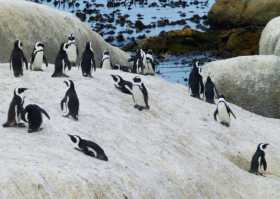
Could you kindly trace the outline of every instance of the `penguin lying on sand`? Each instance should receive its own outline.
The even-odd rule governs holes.
[[[75,149],[82,152],[87,155],[95,158],[100,160],[107,161],[108,161],[108,158],[105,153],[103,149],[97,144],[91,141],[83,139],[80,136],[76,135],[72,135],[68,134],[73,144]]]
[[[133,85],[132,82],[124,80],[121,76],[117,75],[111,75],[113,79],[115,87],[123,93],[131,95],[133,94],[132,89]]]
[[[235,119],[236,117],[230,108],[223,95],[221,95],[218,101],[217,106],[217,107],[214,113],[214,118],[216,122],[217,120],[217,115],[218,115],[220,123],[225,126],[229,127],[230,125],[230,115],[232,115]]]
[[[14,94],[11,102],[9,107],[7,119],[6,123],[3,124],[3,127],[25,127],[25,124],[21,122],[21,115],[24,109],[23,105],[24,103],[24,97],[22,96],[25,90],[27,90],[27,88],[17,88],[14,90]]]
[[[264,174],[260,172],[261,168],[262,170],[262,167],[265,172],[267,169],[267,163],[265,157],[265,151],[264,151],[269,144],[260,143],[258,146],[256,151],[252,158],[251,163],[250,171],[248,171],[257,175],[262,175]]]

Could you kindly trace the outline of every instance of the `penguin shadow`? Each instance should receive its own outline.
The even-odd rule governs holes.
[[[225,156],[228,160],[234,164],[242,170],[246,171],[247,172],[249,171],[250,167],[250,160],[249,160],[244,157],[243,158],[241,154],[239,151],[237,155],[229,154],[225,154]]]

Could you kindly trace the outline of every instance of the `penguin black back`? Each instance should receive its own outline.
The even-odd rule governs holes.
[[[215,104],[213,103],[215,103],[214,99],[215,97],[215,93],[217,97],[218,96],[219,96],[218,92],[215,85],[212,81],[210,77],[208,75],[207,80],[205,84],[205,98],[206,102],[211,103]]]
[[[120,75],[111,75],[111,76],[113,79],[115,87],[123,93],[127,94],[132,95],[132,91],[133,83],[129,81],[124,80]]]
[[[193,64],[193,68],[189,76],[189,80],[188,85],[191,90],[192,96],[195,97],[200,98],[200,93],[203,93],[204,91],[204,87],[202,77],[199,72],[198,63],[198,62],[196,59]]]
[[[28,63],[26,58],[22,49],[23,46],[20,40],[16,40],[14,44],[14,47],[11,54],[10,61],[10,70],[12,67],[14,74],[15,75],[13,76],[18,77],[23,75],[23,61],[25,64],[27,70],[28,68]]]
[[[67,117],[71,116],[74,118],[72,119],[78,120],[79,104],[79,100],[75,89],[74,82],[71,80],[67,80],[69,81],[64,81],[64,82],[68,88],[63,99],[62,98],[60,105],[61,105],[61,109],[63,112],[63,108],[66,107],[68,108],[68,113],[64,116]]]
[[[71,65],[68,59],[67,52],[66,54],[67,43],[62,43],[61,45],[58,53],[55,60],[55,70],[53,74],[52,73],[52,77],[69,77],[63,73],[65,67],[67,66],[69,69],[71,66]]]
[[[93,50],[91,44],[91,42],[87,42],[86,45],[85,49],[82,55],[82,59],[81,63],[82,73],[83,76],[89,76],[91,77],[92,68],[94,68],[94,71],[96,71],[96,65],[95,63]]]
[[[267,169],[267,163],[265,157],[265,150],[269,144],[260,143],[258,146],[256,151],[253,156],[251,161],[250,172],[255,174],[258,175],[263,175],[260,171],[260,170],[262,167],[265,172]]]
[[[108,161],[108,158],[103,149],[97,144],[91,141],[84,139],[77,135],[72,135],[68,134],[71,140],[74,145],[75,149],[82,152],[87,155],[95,158],[100,160],[107,161]]]

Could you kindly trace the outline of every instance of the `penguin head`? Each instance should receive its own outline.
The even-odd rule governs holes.
[[[111,73],[111,77],[112,77],[114,82],[117,83],[119,83],[121,80],[122,79],[121,76],[117,75],[112,75]]]
[[[80,143],[81,139],[81,137],[77,135],[66,134],[70,137],[70,138],[73,144],[76,146]]]
[[[41,42],[39,41],[35,43],[35,48],[36,50],[40,50],[44,48],[44,44]]]
[[[22,42],[20,41],[22,40],[16,40],[14,44],[14,47],[22,50],[23,46]]]
[[[16,88],[14,91],[14,95],[18,95],[19,96],[23,94],[25,90],[29,90],[26,88]]]
[[[104,50],[103,53],[103,57],[105,55],[109,56],[110,54],[111,53],[107,50]]]
[[[72,33],[68,36],[68,40],[71,41],[75,41],[75,37],[73,33]]]
[[[211,82],[212,81],[209,75],[207,78],[207,82]]]
[[[64,81],[64,82],[68,88],[74,88],[74,84],[72,80],[68,80]]]
[[[92,52],[93,52],[92,45],[92,44],[89,40],[86,44],[86,49],[91,51]]]
[[[257,150],[259,150],[264,151],[267,147],[269,144],[267,143],[260,143],[258,146]]]
[[[133,83],[137,85],[141,85],[142,83],[142,81],[140,77],[138,76],[137,76],[133,78]]]

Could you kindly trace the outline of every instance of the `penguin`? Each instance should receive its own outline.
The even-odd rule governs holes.
[[[267,143],[260,143],[257,147],[257,149],[252,158],[251,163],[250,169],[249,172],[258,175],[264,175],[260,171],[262,167],[265,172],[267,168],[267,163],[265,157],[265,150],[269,144]]]
[[[87,42],[86,45],[85,49],[82,55],[81,67],[82,69],[82,75],[85,77],[92,77],[92,69],[93,67],[95,72],[96,71],[96,67],[95,63],[93,50],[92,47],[91,42]]]
[[[217,115],[218,113],[219,120],[222,125],[229,127],[230,125],[230,115],[232,115],[236,120],[236,117],[230,108],[223,95],[222,94],[219,98],[217,105],[217,107],[214,113],[214,118],[216,122],[217,120]]]
[[[21,115],[24,109],[23,107],[24,101],[24,97],[22,96],[25,90],[26,92],[27,88],[17,88],[15,89],[14,90],[13,97],[9,107],[7,118],[7,120],[3,125],[4,129],[6,127],[25,127],[24,123],[21,122]]]
[[[111,63],[110,54],[108,50],[105,50],[103,53],[103,55],[102,60],[100,64],[100,68],[105,69],[111,69],[113,68]]]
[[[141,49],[137,49],[136,52],[135,56],[131,58],[132,59],[128,61],[134,60],[133,61],[133,67],[132,72],[138,74],[143,73],[144,68],[143,61],[143,57],[144,53],[143,55],[144,51]]]
[[[64,75],[64,70],[66,67],[67,66],[68,68],[71,67],[70,63],[68,59],[68,57],[66,53],[67,43],[62,43],[60,47],[60,49],[56,57],[55,62],[55,69],[53,75],[52,73],[52,77],[68,77],[65,73]]]
[[[28,69],[28,64],[27,60],[23,51],[23,45],[21,41],[20,40],[16,40],[14,43],[14,47],[11,54],[10,61],[10,70],[13,69],[14,75],[16,77],[24,76],[23,75],[23,62],[25,63],[26,69],[27,71]]]
[[[132,86],[133,88],[133,83],[129,81],[124,80],[121,76],[117,75],[111,75],[113,79],[115,87],[123,93],[126,94],[133,95]]]
[[[28,129],[28,133],[31,133],[36,132],[41,130],[43,129],[39,127],[41,126],[43,120],[42,119],[42,112],[50,121],[50,117],[46,111],[37,105],[35,104],[28,104],[23,111],[22,116],[23,121],[27,122],[29,126]]]
[[[71,80],[67,80],[69,81],[64,81],[64,82],[68,88],[63,99],[62,99],[60,104],[61,106],[61,108],[62,112],[65,107],[66,112],[68,108],[68,113],[63,117],[67,117],[72,116],[72,117],[74,120],[78,120],[79,104],[79,100],[77,95],[76,92],[73,81]]]
[[[77,59],[79,54],[78,48],[76,42],[75,37],[73,33],[71,33],[68,37],[67,46],[67,50],[66,52],[71,65],[70,66],[68,69],[71,70],[71,66],[76,66]]]
[[[31,70],[36,71],[43,71],[42,68],[43,61],[46,65],[47,68],[48,66],[48,62],[45,55],[44,50],[44,44],[41,42],[36,42],[32,53],[31,55],[31,59],[30,66]]]
[[[149,100],[148,93],[148,92],[145,86],[140,77],[137,76],[133,78],[133,90],[132,88],[133,95],[132,95],[134,103],[135,104],[134,107],[140,111],[142,111],[144,109],[149,109],[150,107],[148,103],[148,98]]]
[[[155,73],[155,62],[152,51],[153,50],[149,49],[145,56],[146,61],[144,62],[146,63],[145,66],[144,71],[145,69],[145,74],[152,75],[156,74]]]
[[[84,139],[77,135],[72,135],[68,134],[71,140],[74,145],[74,148],[79,151],[82,152],[87,155],[95,158],[100,160],[107,161],[108,161],[108,158],[103,149],[97,144],[91,141]]]
[[[198,64],[199,62],[196,60],[194,60],[193,63],[193,68],[189,76],[188,81],[188,85],[191,92],[191,96],[198,98],[200,98],[200,94],[204,92],[204,87],[202,77],[200,74],[200,72]]]
[[[205,88],[204,91],[205,98],[206,102],[210,103],[215,104],[214,97],[215,99],[215,95],[218,96],[219,96],[218,92],[215,85],[212,81],[210,77],[208,75],[207,80],[204,87]]]

